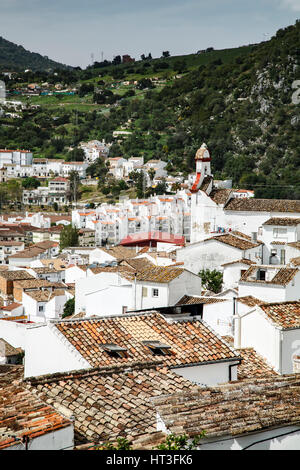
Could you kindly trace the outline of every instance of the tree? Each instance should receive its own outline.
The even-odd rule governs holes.
[[[76,170],[72,170],[69,175],[70,187],[67,196],[70,202],[72,202],[72,201],[76,203],[77,200],[79,195],[79,189],[80,179],[79,174]]]
[[[72,246],[78,246],[79,232],[77,228],[72,226],[72,224],[69,224],[64,227],[61,232],[60,241],[60,250],[62,250],[67,247]]]
[[[65,303],[63,312],[62,317],[63,318],[68,317],[74,314],[75,308],[75,298],[71,298]]]
[[[191,442],[189,442],[189,437],[185,434],[181,435],[169,434],[164,442],[158,445],[156,449],[163,450],[192,450],[197,449],[200,440],[205,437],[206,432],[202,431],[201,433],[193,438]]]
[[[162,57],[166,58],[169,57],[170,57],[170,52],[168,51],[163,51],[162,53]]]
[[[24,179],[22,179],[22,187],[25,189],[35,189],[40,186],[40,183],[38,179],[34,177],[27,177]]]
[[[223,281],[223,277],[222,273],[216,270],[202,269],[198,274],[201,278],[202,282],[202,286],[206,289],[211,291],[215,293],[219,293],[221,290]]]
[[[68,153],[66,157],[66,161],[72,161],[83,162],[85,158],[85,154],[82,148],[77,148],[77,147],[68,152]]]

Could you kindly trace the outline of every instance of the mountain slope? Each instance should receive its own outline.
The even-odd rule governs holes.
[[[46,70],[63,69],[72,68],[66,65],[50,60],[47,56],[43,56],[40,54],[31,52],[27,50],[22,46],[17,45],[1,37],[0,38],[0,70],[5,70],[7,69],[11,71],[28,69],[44,71]]]
[[[300,20],[295,25],[279,30],[271,40],[254,46],[250,53],[236,58],[229,63],[212,62],[188,73],[158,93],[150,91],[143,100],[135,104],[133,115],[131,103],[124,108],[128,117],[137,116],[130,141],[136,144],[142,123],[144,131],[158,130],[166,135],[163,148],[156,147],[156,155],[167,160],[169,169],[188,171],[194,170],[194,154],[204,140],[211,150],[213,161],[213,169],[216,178],[231,178],[236,186],[255,189],[256,196],[263,197],[300,199],[300,105],[295,100],[300,82]],[[143,148],[131,147],[127,141],[120,149],[129,156],[133,150],[143,152]]]

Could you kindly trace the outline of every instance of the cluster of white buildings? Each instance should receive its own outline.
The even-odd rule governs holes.
[[[35,396],[44,400],[66,419],[72,418],[67,424],[62,420],[63,436],[57,444],[52,434],[47,441],[48,448],[73,445],[74,430],[79,430],[88,442],[118,437],[123,431],[135,437],[137,428],[144,434],[179,432],[196,433],[208,430],[200,448],[242,449],[250,446],[269,449],[299,449],[300,415],[295,402],[300,390],[300,201],[267,200],[237,195],[230,187],[217,187],[210,169],[211,157],[204,143],[196,153],[196,176],[190,179],[190,187],[172,196],[154,196],[146,200],[126,200],[114,205],[103,204],[94,210],[73,210],[71,223],[82,231],[95,231],[94,246],[68,247],[60,252],[58,243],[52,239],[27,244],[7,259],[7,265],[0,269],[0,338],[5,344],[0,361],[6,364],[17,356],[18,347],[25,351],[24,370],[28,390],[35,390]],[[223,282],[218,292],[209,289],[198,274],[204,269],[223,273]],[[26,221],[50,232],[48,216],[26,214]],[[62,319],[66,302],[74,301],[74,314]],[[14,442],[0,438],[0,448],[12,448]],[[21,222],[12,219],[2,224]]]
[[[114,205],[106,203],[101,204],[95,210],[85,209],[72,210],[72,223],[79,229],[83,229],[87,228],[95,230],[95,241],[96,245],[117,244],[127,237],[134,234],[143,234],[157,231],[175,235],[184,236],[188,241],[190,230],[190,205],[188,193],[184,193],[170,196],[154,196],[148,199],[142,200],[124,200]]]
[[[1,179],[3,181],[12,178],[34,177],[43,179],[58,176],[66,178],[70,175],[71,171],[77,171],[81,179],[86,177],[86,170],[89,165],[87,161],[81,162],[67,162],[61,159],[33,158],[32,152],[23,150],[0,150],[0,157]]]
[[[23,204],[30,205],[52,205],[55,203],[59,205],[65,205],[68,203],[68,199],[70,187],[70,183],[68,179],[63,177],[57,177],[50,180],[47,186],[41,186],[35,189],[27,190],[23,190],[22,196],[22,200]]]
[[[108,157],[110,146],[113,145],[109,143],[105,143],[105,141],[91,140],[93,141],[84,142],[80,142],[79,147],[80,148],[84,151],[85,157],[85,161],[90,164],[94,162],[99,158],[104,157],[102,158],[106,158]]]

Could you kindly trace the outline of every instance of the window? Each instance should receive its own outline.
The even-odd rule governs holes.
[[[117,358],[127,358],[128,356],[127,349],[113,343],[106,343],[108,344],[104,344],[100,345],[101,349],[102,349],[108,354],[112,357]]]
[[[39,312],[43,312],[44,311],[44,307],[45,306],[41,305],[39,307]]]
[[[168,345],[160,342],[161,341],[150,341],[146,340],[148,341],[143,341],[143,344],[150,349],[151,352],[155,355],[170,355],[172,354],[171,350],[171,346]]]
[[[142,297],[147,297],[148,295],[148,289],[146,287],[142,287]]]
[[[152,296],[154,297],[158,297],[159,295],[159,290],[155,288],[153,289],[152,290]]]
[[[257,280],[265,281],[266,277],[266,271],[264,270],[258,269],[257,274]]]
[[[274,228],[273,229],[273,234],[274,238],[280,238],[284,237],[287,233],[287,228],[282,228],[276,227]]]
[[[282,249],[280,251],[280,264],[283,264],[284,266],[285,262],[285,251],[286,250]]]

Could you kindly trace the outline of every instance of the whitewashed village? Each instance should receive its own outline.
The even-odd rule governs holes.
[[[109,158],[109,146],[102,142],[82,143],[86,156],[85,162],[68,162],[33,158],[31,151],[0,149],[1,177],[3,182],[12,177],[50,177],[49,186],[23,191],[23,204],[42,205],[67,204],[68,176],[74,167],[86,184],[94,184],[86,176],[86,168],[103,154],[115,178],[128,178],[132,171],[154,171],[147,185],[164,178],[171,188],[176,182],[176,192],[141,199],[122,199],[114,204],[102,203],[92,208],[81,204],[74,206],[70,214],[40,211],[0,214],[0,450],[57,450],[90,449],[125,437],[136,450],[155,449],[170,435],[186,435],[190,440],[204,433],[196,448],[200,450],[283,450],[300,448],[299,394],[300,390],[300,200],[257,199],[251,190],[235,190],[229,181],[215,180],[211,167],[215,150],[200,142],[195,157],[195,171],[185,180],[179,177],[168,179],[164,161],[154,160],[144,164],[143,159]],[[62,247],[63,233],[68,227],[77,233],[76,244]]]

